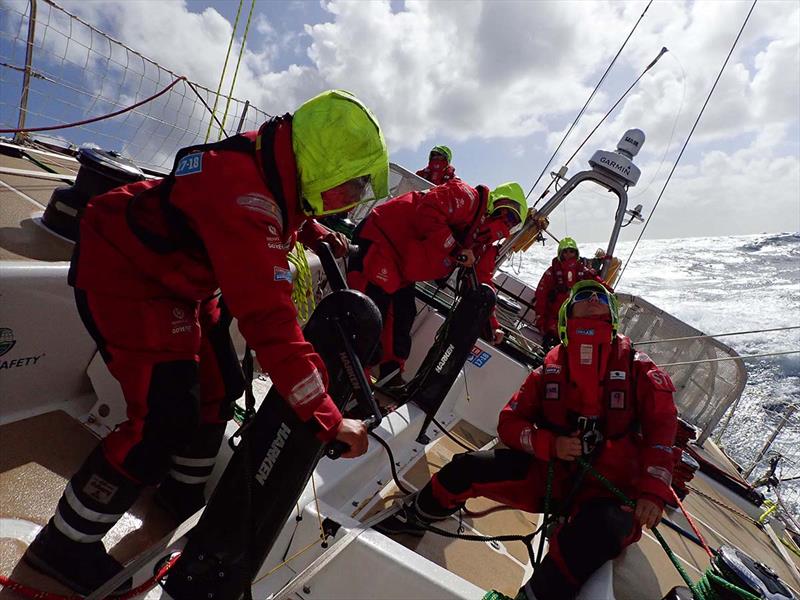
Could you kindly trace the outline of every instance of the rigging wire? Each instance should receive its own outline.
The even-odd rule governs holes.
[[[750,355],[731,356],[711,359],[703,359],[670,363],[659,364],[659,367],[663,367],[678,366],[696,364],[711,362],[719,362],[733,360],[745,360],[749,359],[800,353],[800,350],[792,350],[786,351],[765,353]]]
[[[644,10],[615,55],[598,82],[573,122],[570,126],[560,142],[526,195],[526,199],[529,197],[554,159],[569,135],[578,122],[591,101],[630,39],[651,5],[653,0],[650,0]]]
[[[668,142],[663,153],[658,167],[652,178],[648,181],[647,185],[641,188],[637,187],[636,192],[628,197],[629,204],[633,200],[638,198],[645,194],[650,188],[658,177],[662,169],[668,153],[671,147],[677,127],[678,121],[682,113],[685,102],[687,86],[686,83],[686,72],[676,55],[670,52],[670,57],[676,62],[681,70],[682,76],[682,96],[680,104],[673,120],[673,123]]]
[[[657,339],[633,342],[633,345],[643,345],[659,343],[671,342],[709,338],[715,338],[728,336],[770,332],[800,329],[800,326],[787,326],[783,327],[732,332],[717,334],[701,334],[701,335],[661,339]]]
[[[733,43],[700,111],[667,178],[646,221],[617,279],[617,287],[625,272],[630,261],[648,225],[652,218],[657,207],[660,202],[667,187],[702,116],[708,104],[741,36],[758,1],[754,0]]]
[[[244,0],[240,0],[232,30],[231,36],[227,50],[218,86],[215,95],[215,99],[212,111],[212,114],[215,114],[220,95],[221,88],[223,83],[232,47],[233,42],[235,38],[235,34],[238,24]],[[204,142],[207,143],[210,136],[212,122],[210,119],[209,122]]]
[[[630,91],[634,88],[643,77],[660,59],[669,50],[665,47],[662,47],[661,51],[648,65],[636,79],[625,91],[605,114],[584,139],[572,155],[565,162],[562,169],[567,167],[572,160],[594,134],[601,125],[616,108],[627,96]],[[551,186],[556,181],[557,177],[554,177],[531,208],[535,208],[539,201],[546,196]]]
[[[247,37],[256,0],[252,0],[240,48],[238,59],[231,84],[222,120],[223,126],[225,124],[234,90],[235,85]],[[218,141],[222,139],[224,130],[220,130],[218,137]]]

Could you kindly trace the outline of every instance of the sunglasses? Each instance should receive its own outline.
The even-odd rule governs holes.
[[[609,306],[609,296],[600,292],[592,290],[584,290],[586,291],[581,291],[575,294],[572,300],[573,304],[578,302],[589,301],[594,298],[596,301]]]

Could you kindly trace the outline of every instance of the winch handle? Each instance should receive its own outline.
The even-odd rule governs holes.
[[[315,251],[319,258],[324,271],[329,283],[333,291],[348,289],[345,277],[336,261],[330,246],[327,242],[320,242]]]
[[[341,455],[349,449],[349,445],[339,440],[334,440],[328,444],[325,451],[325,455],[332,460],[338,459]],[[363,422],[369,432],[376,428],[380,421],[373,416],[370,416],[363,420]]]
[[[358,404],[368,410],[372,415],[363,420],[369,431],[379,425],[382,419],[382,414],[373,393],[360,362],[346,334],[337,321],[337,328],[339,340],[343,347],[345,356],[354,367],[346,372],[352,373],[352,385]],[[337,263],[330,246],[327,242],[322,242],[318,245],[317,254],[333,291],[348,289],[346,280]],[[328,444],[325,453],[330,459],[335,459],[348,450],[349,446],[341,441],[334,440]],[[349,254],[359,248],[352,245],[348,248]]]

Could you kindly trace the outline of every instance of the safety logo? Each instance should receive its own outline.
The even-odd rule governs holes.
[[[9,328],[0,328],[0,356],[4,355],[12,349],[16,342],[14,338],[13,331]]]

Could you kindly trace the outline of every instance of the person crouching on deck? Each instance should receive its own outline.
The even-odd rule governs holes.
[[[169,177],[126,185],[91,199],[83,215],[69,276],[82,319],[113,376],[120,382],[127,406],[127,420],[106,437],[71,478],[53,516],[28,549],[24,558],[30,565],[86,595],[120,571],[121,565],[105,551],[102,538],[132,505],[144,487],[159,485],[156,500],[181,521],[203,506],[204,495],[234,402],[244,392],[244,381],[219,301],[218,288],[242,333],[283,398],[322,441],[337,439],[349,446],[345,458],[364,454],[369,440],[363,422],[343,418],[327,391],[327,373],[321,358],[303,336],[292,299],[292,277],[287,258],[297,239],[312,246],[323,239],[346,252],[340,238],[314,221],[312,217],[348,210],[374,192],[379,198],[388,194],[388,155],[381,129],[371,112],[349,92],[332,90],[312,98],[291,114],[270,118],[261,128],[214,143],[180,150]]]
[[[460,180],[454,180],[424,192],[409,192],[375,207],[354,233],[353,243],[359,247],[359,254],[348,262],[348,282],[351,287],[365,293],[376,303],[382,314],[384,327],[381,343],[380,380],[402,369],[411,351],[411,330],[416,314],[414,291],[415,282],[448,278],[456,267],[474,267],[477,281],[492,286],[498,243],[527,217],[527,204],[523,190],[517,183],[505,183],[491,192],[484,186],[472,187]],[[490,318],[493,337],[490,341],[498,345],[502,340],[502,331],[493,313]],[[398,375],[391,383],[402,383]]]
[[[458,454],[418,493],[406,499],[400,511],[375,526],[384,533],[424,534],[425,525],[459,511],[469,498],[486,497],[525,511],[540,513],[544,508],[548,469],[553,467],[551,506],[567,519],[551,534],[549,551],[517,598],[567,600],[573,598],[595,570],[640,538],[642,526],[651,528],[660,521],[665,501],[671,498],[670,488],[673,464],[672,447],[677,427],[674,387],[668,375],[643,354],[632,348],[630,339],[617,333],[618,311],[615,297],[600,282],[578,282],[560,311],[559,328],[562,343],[547,354],[543,365],[532,372],[500,413],[497,433],[507,448]],[[575,462],[580,456],[592,463],[593,468],[636,501],[635,511],[621,505],[611,492],[589,474],[577,478],[580,468]]]

